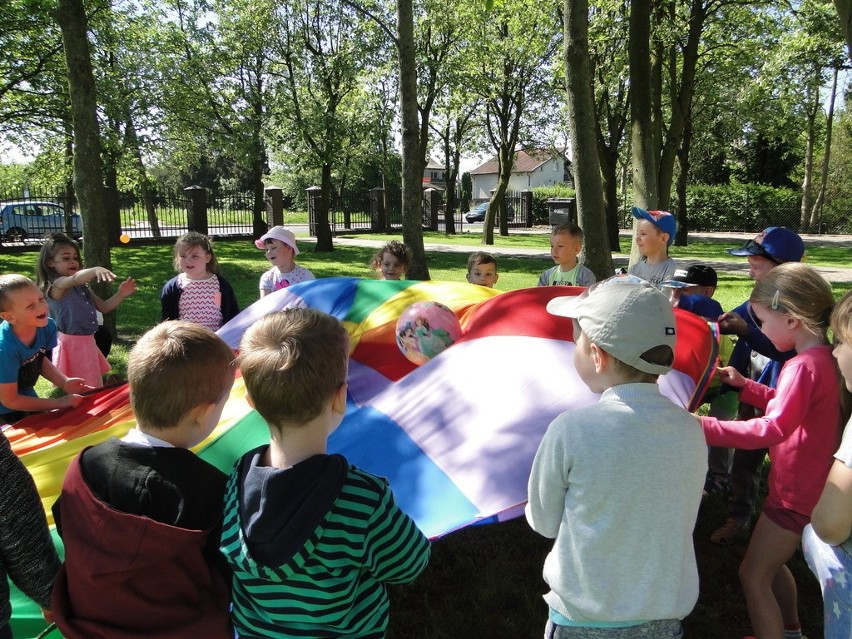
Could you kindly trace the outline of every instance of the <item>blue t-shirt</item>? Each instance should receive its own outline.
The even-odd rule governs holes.
[[[17,382],[19,394],[27,395],[33,397],[37,396],[34,387],[41,373],[42,363],[48,352],[57,346],[57,329],[53,319],[48,319],[48,325],[37,329],[35,338],[32,344],[26,346],[13,331],[11,325],[5,321],[0,324],[0,384],[4,384]],[[0,414],[7,414],[15,411],[0,404]]]

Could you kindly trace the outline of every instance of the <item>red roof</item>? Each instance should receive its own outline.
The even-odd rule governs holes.
[[[555,151],[542,149],[516,150],[512,173],[528,173],[532,172],[551,159],[558,155]],[[487,161],[469,172],[473,175],[494,174],[498,173],[498,161],[496,156]]]

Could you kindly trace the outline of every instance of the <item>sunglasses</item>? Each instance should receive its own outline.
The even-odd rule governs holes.
[[[777,264],[781,263],[774,257],[767,252],[763,245],[753,240],[748,240],[742,248],[752,255],[756,255],[764,257]]]

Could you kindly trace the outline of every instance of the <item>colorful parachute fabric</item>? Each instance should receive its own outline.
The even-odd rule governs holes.
[[[545,305],[553,296],[579,294],[582,288],[542,287],[502,293],[475,285],[445,282],[388,282],[333,277],[299,284],[262,298],[218,331],[235,350],[244,331],[265,314],[290,307],[313,307],[339,318],[352,336],[347,416],[329,441],[330,451],[343,453],[354,465],[387,478],[400,505],[432,539],[467,525],[518,516],[525,502],[527,478],[537,446],[548,424],[558,413],[596,401],[573,369],[572,321],[546,313]],[[134,423],[126,385],[93,394],[77,409],[29,417],[5,433],[35,478],[50,522],[50,507],[58,495],[67,465],[81,449],[127,432]],[[714,369],[718,345],[716,334],[698,317],[677,310],[677,340],[675,369],[660,379],[661,391],[678,404],[694,410]],[[396,319],[414,301],[439,301],[454,311],[462,327],[462,337],[449,348],[419,367],[405,358],[396,345]],[[245,400],[245,387],[238,377],[218,427],[195,452],[227,473],[240,454],[269,440],[266,426]],[[13,595],[15,637],[34,636],[44,625],[37,607],[17,592]]]

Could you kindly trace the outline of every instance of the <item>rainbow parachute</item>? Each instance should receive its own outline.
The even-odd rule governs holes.
[[[526,499],[527,480],[536,449],[549,422],[562,411],[597,401],[574,371],[571,320],[546,313],[545,306],[555,296],[581,293],[580,288],[544,287],[502,292],[469,284],[442,282],[388,282],[333,277],[295,285],[257,301],[218,332],[235,350],[245,329],[267,313],[296,306],[314,307],[341,319],[352,337],[347,416],[329,441],[330,451],[344,454],[354,465],[388,478],[399,504],[432,539],[467,525],[519,516]],[[67,466],[80,449],[126,433],[134,424],[127,385],[95,393],[76,409],[31,416],[5,433],[35,479],[51,526],[50,508],[58,495]],[[695,410],[712,374],[718,351],[718,337],[707,323],[688,313],[676,310],[678,337],[674,370],[660,379],[661,391],[679,405]],[[452,309],[459,319],[464,334],[454,345],[419,367],[400,354],[395,339],[396,320],[411,303],[425,300],[438,301]],[[238,376],[217,429],[194,450],[203,458],[228,473],[240,454],[269,440],[265,424],[245,401],[245,388]],[[38,606],[13,590],[13,631],[17,637],[34,636],[45,627]]]

